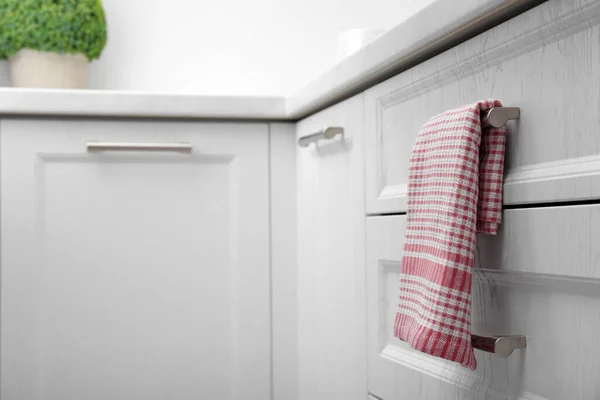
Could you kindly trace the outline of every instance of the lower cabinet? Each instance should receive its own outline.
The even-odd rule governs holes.
[[[363,125],[363,96],[359,95],[300,122],[297,128],[298,139],[329,127],[344,127],[344,136],[322,141],[297,150],[298,192],[298,345],[299,368],[298,383],[300,400],[363,400],[367,398],[366,377],[364,263],[364,220]]]
[[[368,386],[371,394],[382,400],[479,399],[576,399],[583,400],[600,398],[600,384],[598,380],[600,345],[597,336],[600,329],[598,315],[600,307],[600,205],[557,207],[506,210],[498,236],[478,236],[473,286],[472,319],[472,333],[480,335],[527,335],[526,350],[517,350],[506,359],[476,349],[477,371],[470,371],[454,363],[417,352],[393,336],[393,325],[399,297],[398,286],[402,258],[406,216],[367,217],[367,308]]]
[[[0,398],[16,400],[115,399],[210,399],[253,400],[270,398],[270,313],[268,125],[260,123],[226,123],[7,119],[0,121],[1,242],[0,287]],[[88,142],[97,142],[95,151],[86,147]],[[130,146],[148,146],[148,152]],[[171,146],[186,143],[176,152]]]

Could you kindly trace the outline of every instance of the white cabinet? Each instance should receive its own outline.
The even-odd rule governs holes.
[[[0,123],[1,161],[1,241],[0,328],[1,398],[17,400],[117,399],[208,399],[254,400],[270,398],[270,304],[268,150],[268,125],[259,123],[137,122],[30,119],[5,119]],[[91,153],[85,150],[88,141],[151,143],[190,143],[193,148],[192,153],[117,151]]]
[[[365,92],[366,197],[367,219],[367,307],[368,389],[374,398],[385,400],[548,399],[600,399],[600,342],[596,339],[600,330],[600,205],[600,144],[598,112],[600,101],[600,2],[592,0],[573,1],[559,0],[546,2]],[[521,120],[509,122],[505,168],[504,203],[514,206],[504,211],[499,235],[478,237],[472,291],[472,333],[478,335],[527,335],[527,347],[504,359],[476,349],[477,371],[415,351],[392,335],[399,300],[398,285],[401,268],[406,215],[394,215],[406,212],[409,156],[420,127],[431,117],[451,108],[491,97],[521,109]],[[583,200],[595,204],[559,207]],[[540,207],[515,208],[530,203]]]
[[[479,399],[600,399],[600,384],[598,380],[600,343],[597,338],[600,327],[599,313],[600,305],[600,240],[600,205],[513,210],[506,211],[498,236],[478,236],[475,272],[473,282],[472,333],[483,335],[527,335],[526,350],[517,350],[507,359],[476,350],[477,371],[470,371],[454,363],[417,352],[393,336],[393,325],[399,297],[398,289],[406,216],[368,217],[367,222],[367,324],[369,392],[382,400]]]
[[[558,0],[547,2],[366,91],[366,120],[367,210],[371,215],[406,211],[409,154],[419,130],[429,118],[449,109],[490,97],[499,99],[507,106],[521,107],[521,119],[517,122],[509,121],[506,159],[505,204],[536,203],[600,198],[600,140],[597,111],[600,105],[600,2],[593,0]]]
[[[300,122],[297,129],[298,138],[313,133],[329,126],[342,126],[346,136],[297,149],[298,193],[298,367],[299,400],[363,400],[367,398],[366,379],[364,265],[364,211],[363,134],[363,96],[359,95]]]

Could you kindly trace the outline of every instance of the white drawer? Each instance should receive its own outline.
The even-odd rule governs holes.
[[[600,331],[600,205],[513,210],[505,211],[505,219],[498,236],[478,236],[476,271],[473,281],[472,334],[526,335],[528,344],[526,350],[517,350],[506,359],[476,349],[477,371],[471,371],[451,362],[417,352],[393,336],[393,327],[399,296],[398,287],[406,216],[367,217],[367,328],[369,392],[384,400],[412,399],[417,400],[440,399],[600,399],[600,383],[598,379],[600,346],[597,335]]]
[[[497,98],[507,106],[519,106],[522,112],[520,122],[509,122],[506,164],[505,204],[519,204],[600,198],[600,134],[599,130],[600,86],[600,2],[591,0],[577,1],[557,0],[547,2],[367,91],[366,96],[366,148],[367,210],[370,215],[405,211],[409,155],[416,136],[422,126],[429,118],[446,110],[486,98]]]

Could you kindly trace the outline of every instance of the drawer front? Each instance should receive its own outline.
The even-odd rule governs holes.
[[[528,344],[526,350],[517,350],[506,359],[476,350],[477,371],[470,371],[454,363],[417,352],[393,336],[393,325],[399,297],[398,287],[406,216],[367,217],[367,324],[369,392],[383,400],[470,399],[600,399],[600,384],[598,380],[600,343],[597,339],[600,331],[600,205],[515,210],[507,211],[499,236],[479,236],[473,285],[472,333],[487,335],[526,335]]]
[[[366,96],[366,114],[367,212],[376,214],[406,211],[407,180],[409,155],[417,134],[424,123],[431,117],[448,109],[487,98],[498,98],[506,106],[521,107],[521,120],[509,122],[506,164],[505,204],[517,204],[577,200],[600,197],[600,118],[598,112],[600,105],[600,3],[592,0],[579,1],[558,0],[547,2],[367,91]]]

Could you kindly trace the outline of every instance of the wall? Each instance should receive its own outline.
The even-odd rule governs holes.
[[[337,34],[342,30],[360,27],[391,28],[433,0],[285,0],[153,0],[104,0],[109,26],[109,43],[101,59],[91,66],[90,88],[213,94],[279,95],[287,94],[309,82],[335,63]],[[7,65],[0,65],[0,85],[7,84]]]

